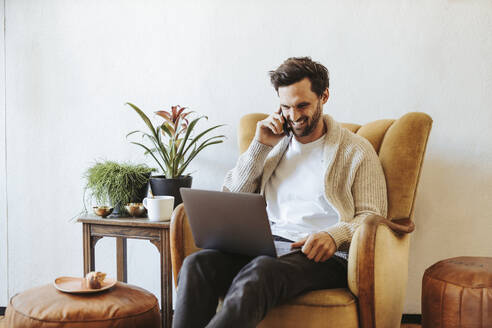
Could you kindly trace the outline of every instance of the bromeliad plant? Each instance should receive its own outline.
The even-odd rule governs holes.
[[[225,138],[224,134],[207,138],[203,138],[211,131],[224,125],[216,125],[194,136],[193,133],[197,123],[203,118],[208,119],[206,116],[201,116],[190,121],[189,116],[195,111],[186,111],[188,107],[172,106],[170,111],[161,110],[154,113],[163,119],[162,123],[154,127],[151,121],[145,113],[135,105],[131,103],[127,103],[141,118],[145,123],[150,131],[150,134],[139,130],[133,131],[126,135],[127,138],[131,135],[139,133],[143,139],[147,139],[152,144],[149,146],[139,142],[130,141],[130,143],[137,145],[145,149],[145,154],[150,154],[162,170],[166,178],[171,179],[185,175],[184,172],[193,159],[205,148],[211,145],[222,143]]]

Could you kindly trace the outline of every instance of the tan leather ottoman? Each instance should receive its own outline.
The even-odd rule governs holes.
[[[424,328],[486,328],[492,328],[492,258],[484,257],[457,257],[438,262],[427,269],[423,275],[422,296],[422,323]]]
[[[85,328],[116,327],[120,328],[149,327],[160,327],[160,315],[158,302],[155,296],[142,288],[118,282],[115,286],[106,291],[90,294],[69,294],[58,291],[50,284],[28,290],[12,297],[6,311],[6,327],[41,328],[56,327]]]

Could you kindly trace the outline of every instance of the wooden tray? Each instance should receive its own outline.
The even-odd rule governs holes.
[[[116,284],[116,279],[106,278],[101,284],[101,288],[97,289],[93,289],[88,287],[87,282],[84,278],[78,277],[57,277],[54,282],[54,287],[59,290],[63,292],[70,293],[94,293],[106,290],[112,287]]]

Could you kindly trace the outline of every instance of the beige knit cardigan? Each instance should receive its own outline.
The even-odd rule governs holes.
[[[337,255],[347,258],[351,239],[356,229],[368,215],[375,214],[387,217],[387,198],[386,183],[382,167],[378,157],[372,145],[366,139],[343,128],[326,113],[323,117],[327,130],[323,152],[323,164],[326,168],[324,177],[320,177],[324,182],[326,200],[337,212],[339,219],[337,223],[323,230],[329,233],[333,238],[337,247]],[[286,136],[274,147],[267,146],[254,139],[247,150],[240,156],[235,167],[227,173],[222,190],[234,192],[259,192],[263,195],[266,184],[274,171],[287,148],[291,137]]]

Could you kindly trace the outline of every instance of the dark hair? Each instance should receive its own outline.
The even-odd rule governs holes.
[[[319,96],[317,97],[321,97],[326,88],[329,88],[329,73],[327,68],[321,64],[312,60],[310,57],[291,57],[286,60],[275,70],[269,72],[271,82],[277,92],[279,87],[288,86],[298,82],[307,77],[311,82],[311,90]]]

